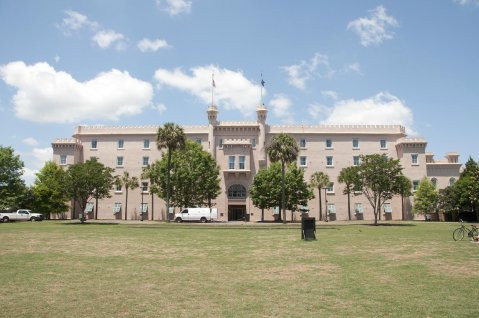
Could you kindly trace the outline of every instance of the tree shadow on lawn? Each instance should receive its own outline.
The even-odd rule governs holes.
[[[89,225],[119,225],[119,223],[109,222],[94,223],[88,222],[81,223],[80,221],[76,222],[61,223],[61,225],[82,225],[80,226]]]
[[[417,226],[416,224],[404,223],[380,223],[376,224],[373,223],[369,224],[360,224],[358,225],[367,226],[384,226],[401,227],[413,227]]]

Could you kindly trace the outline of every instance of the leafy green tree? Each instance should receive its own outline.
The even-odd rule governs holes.
[[[168,174],[168,158],[163,158],[160,162],[160,197],[165,198],[171,192],[170,201],[172,206],[183,207],[190,207],[207,205],[211,208],[213,199],[217,197],[221,191],[219,173],[219,168],[213,158],[208,152],[204,151],[200,145],[187,139],[184,149],[177,151],[172,155],[171,160],[172,167],[170,171],[171,175],[169,185],[165,181]]]
[[[110,191],[113,187],[114,179],[113,175],[114,169],[105,166],[101,163],[94,160],[88,160],[84,163],[79,163],[71,165],[67,170],[68,178],[68,194],[77,202],[80,207],[81,211],[85,211],[86,206],[88,201],[93,198],[97,200],[102,198],[111,197]],[[80,222],[84,223],[84,217],[82,217]]]
[[[160,191],[159,182],[160,184],[160,163],[159,161],[155,161],[155,162],[151,164],[144,168],[141,177],[143,179],[148,179],[150,183],[150,189],[149,189],[151,196],[152,203],[151,212],[151,220],[155,219],[154,218],[154,198],[155,194],[158,195]]]
[[[254,206],[260,208],[262,212],[261,221],[264,222],[264,210],[278,206],[279,206],[280,202],[281,190],[281,167],[279,163],[273,163],[267,168],[262,169],[255,175],[250,191],[251,198]]]
[[[414,197],[414,207],[413,211],[417,213],[424,214],[426,218],[427,213],[435,212],[438,204],[438,194],[434,186],[428,178],[424,177],[420,182]]]
[[[358,167],[358,177],[354,186],[355,189],[360,189],[372,206],[375,218],[374,224],[378,225],[378,215],[380,215],[381,208],[385,201],[390,200],[395,194],[399,194],[400,184],[400,177],[402,174],[402,168],[399,161],[379,154],[374,154],[370,155],[361,155],[361,163]]]
[[[128,171],[124,171],[123,175],[120,177],[119,182],[117,180],[117,184],[123,186],[121,187],[125,187],[125,211],[124,220],[127,220],[128,202],[128,198],[129,190],[133,190],[139,187],[139,181],[138,177],[134,176],[130,176],[129,172]]]
[[[321,197],[322,189],[324,188],[328,185],[330,184],[329,176],[323,172],[319,171],[315,172],[311,175],[310,182],[311,187],[316,188],[318,189],[319,201],[319,220],[322,221],[322,195]],[[326,214],[328,212],[325,212],[325,216]]]
[[[460,177],[454,185],[457,191],[458,196],[458,200],[457,202],[460,212],[470,212],[475,213],[479,218],[479,203],[475,194],[475,189],[477,186],[474,176],[478,173],[479,169],[479,165],[470,157],[465,164],[465,168],[461,173]]]
[[[349,166],[351,167],[346,167],[341,170],[338,177],[338,182],[340,183],[344,183],[345,185],[343,192],[343,194],[347,194],[348,200],[348,217],[350,221],[351,219],[350,197],[350,196],[354,191],[354,184],[358,182],[356,180],[358,177],[358,167],[356,166]]]
[[[17,207],[20,196],[25,189],[25,184],[21,177],[23,174],[23,169],[24,165],[19,156],[14,154],[14,149],[11,147],[4,147],[0,145],[0,209],[10,209],[14,207]]]
[[[44,166],[36,175],[36,179],[32,188],[35,199],[35,212],[42,213],[49,219],[51,213],[56,214],[62,214],[68,210],[69,206],[67,203],[70,198],[70,194],[66,191],[66,186],[68,183],[68,173],[61,167],[52,161],[48,161]]]
[[[410,180],[405,176],[401,175],[398,180],[398,191],[401,196],[401,202],[402,220],[405,220],[405,215],[404,202],[405,198],[411,196],[412,194],[412,184]]]
[[[295,161],[298,155],[299,149],[298,145],[294,138],[289,135],[284,133],[281,133],[272,137],[271,143],[267,149],[268,156],[272,162],[281,162],[282,180],[281,184],[282,186],[281,200],[280,213],[279,215],[281,219],[281,211],[283,214],[283,223],[286,223],[286,214],[285,207],[286,209],[285,188],[285,174],[286,164]]]
[[[158,149],[167,149],[167,164],[166,187],[166,206],[167,222],[171,221],[170,220],[169,216],[170,200],[170,184],[171,158],[174,151],[178,149],[182,149],[185,147],[186,139],[183,129],[179,126],[173,123],[165,123],[164,126],[159,128],[157,134],[157,143]]]
[[[443,189],[440,189],[438,195],[438,208],[446,213],[451,213],[452,221],[456,221],[457,214],[460,212],[459,204],[459,200],[460,196],[459,190],[454,184]]]
[[[311,189],[308,184],[304,179],[304,170],[298,167],[295,162],[288,165],[286,175],[286,189],[285,194],[286,204],[286,208],[291,211],[291,221],[293,221],[293,216],[295,211],[298,211],[300,206],[308,206],[308,201],[314,197],[314,195]]]

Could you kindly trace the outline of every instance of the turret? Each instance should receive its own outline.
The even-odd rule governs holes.
[[[257,121],[259,125],[259,136],[258,145],[260,166],[267,163],[266,162],[266,153],[265,149],[266,133],[266,124],[267,112],[268,112],[266,107],[264,104],[260,104],[257,109]]]
[[[217,120],[218,110],[216,106],[212,104],[208,107],[207,113],[208,117],[208,137],[209,151],[211,155],[212,155],[214,159],[216,157],[215,146],[215,142],[214,129],[217,124],[218,124]]]

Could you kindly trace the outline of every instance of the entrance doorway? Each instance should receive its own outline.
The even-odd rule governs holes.
[[[229,205],[228,208],[228,221],[249,221],[246,214],[246,205]]]

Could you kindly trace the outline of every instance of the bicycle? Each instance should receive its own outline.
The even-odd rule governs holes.
[[[464,225],[462,220],[460,220],[461,227],[458,228],[454,230],[453,235],[453,239],[456,241],[464,240],[463,239],[466,233],[469,238],[477,237],[479,235],[479,231],[476,225],[472,224],[470,229],[465,225]]]

